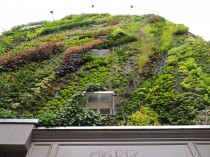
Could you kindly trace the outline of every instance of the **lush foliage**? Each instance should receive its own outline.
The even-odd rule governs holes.
[[[70,48],[66,50],[63,62],[62,63],[57,72],[59,76],[63,76],[64,75],[68,72],[73,72],[77,71],[77,69],[81,66],[82,62],[82,60],[80,59],[83,54],[84,53],[93,47],[100,44],[104,42],[104,40],[98,39],[97,40],[87,43],[84,44],[80,46],[70,47]]]
[[[60,108],[56,113],[51,113],[53,112],[44,115],[43,117],[40,117],[40,125],[47,126],[47,127],[58,126],[88,126],[101,125],[100,116],[95,113],[95,112],[90,110],[84,106],[85,102],[85,97],[81,94],[83,93],[77,93],[70,99],[69,100],[65,106]]]
[[[30,50],[20,53],[19,54],[15,56],[9,55],[2,56],[0,59],[0,66],[2,66],[0,70],[13,69],[17,66],[24,64],[26,64],[30,62],[39,62],[43,60],[51,58],[50,57],[50,55],[60,53],[63,51],[64,46],[63,44],[47,43],[48,44],[44,44]]]
[[[140,110],[133,114],[128,118],[128,125],[133,126],[139,126],[148,125],[146,126],[153,125],[160,125],[160,122],[158,120],[158,115],[155,111],[148,107],[142,107]]]
[[[8,31],[3,33],[0,37],[0,118],[40,118],[40,125],[49,127],[56,126],[107,125],[177,125],[200,124],[209,124],[210,92],[210,44],[202,39],[190,33],[187,27],[181,24],[175,24],[157,15],[131,16],[112,16],[108,14],[86,14],[82,15],[70,15],[62,19],[51,22],[45,21],[38,22],[17,26]],[[112,117],[102,117],[86,107],[85,91],[92,92],[99,90],[110,90],[115,92],[114,99],[116,110],[116,116]],[[94,56],[90,49],[110,49],[109,56]],[[97,28],[93,26],[97,24]]]

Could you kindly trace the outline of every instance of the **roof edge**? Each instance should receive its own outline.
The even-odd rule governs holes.
[[[111,130],[109,131],[116,130],[210,130],[210,125],[181,125],[177,126],[78,126],[60,127],[51,127],[53,128],[39,127],[35,128],[35,130],[61,130],[59,131],[66,130],[85,130],[92,130],[96,131],[103,130]]]
[[[0,119],[0,124],[37,124],[39,120],[40,119]]]

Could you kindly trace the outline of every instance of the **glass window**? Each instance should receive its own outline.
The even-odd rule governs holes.
[[[100,98],[100,101],[103,102],[112,102],[112,96],[109,94],[102,94]]]
[[[98,52],[93,52],[93,56],[100,56],[100,53]]]
[[[88,101],[89,102],[98,102],[98,96],[95,94],[89,94]]]
[[[112,95],[111,94],[101,93],[90,93],[88,97],[88,102],[112,102],[113,100],[112,99]]]
[[[100,110],[100,114],[103,115],[112,114],[110,112],[110,108],[101,108]]]
[[[101,56],[108,56],[109,54],[109,52],[106,52],[106,51],[102,53]]]
[[[93,54],[93,56],[108,56],[109,54],[109,52],[107,51],[96,51],[92,52]]]

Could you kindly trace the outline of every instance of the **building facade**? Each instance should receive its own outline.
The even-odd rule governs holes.
[[[35,127],[39,120],[0,120],[0,156],[5,157],[80,157],[210,157],[210,126],[163,126],[121,127],[68,127],[46,128]]]

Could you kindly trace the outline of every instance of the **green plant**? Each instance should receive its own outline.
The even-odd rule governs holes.
[[[9,31],[3,33],[0,37],[0,116],[7,118],[41,118],[41,124],[49,127],[58,125],[62,126],[75,125],[122,125],[122,120],[128,117],[129,121],[141,125],[149,125],[158,122],[164,125],[178,125],[197,124],[201,122],[198,116],[205,118],[201,113],[207,111],[210,104],[210,52],[210,48],[209,43],[200,38],[188,32],[188,28],[182,25],[174,24],[157,15],[131,16],[125,16],[121,15],[113,16],[106,14],[85,14],[83,15],[72,15],[60,20],[52,22],[43,21],[19,26],[13,28]],[[116,94],[114,98],[117,112],[117,117],[106,117],[102,118],[88,110],[83,103],[84,96],[80,94],[84,91],[95,91],[97,90],[114,90]],[[109,56],[99,57],[94,57],[90,51],[92,48],[105,49],[110,49]],[[92,24],[102,24],[104,28],[92,29]],[[106,40],[102,40],[98,39],[101,35],[106,36]],[[41,26],[33,27],[27,26],[36,26],[37,24]],[[59,76],[57,72],[62,72]],[[150,112],[156,116],[150,115]],[[156,118],[154,122],[152,118]]]
[[[0,118],[2,119],[13,118],[17,118],[18,114],[15,112],[10,110],[6,110],[2,108],[0,108]]]
[[[173,35],[181,35],[187,33],[188,33],[189,29],[189,28],[181,24],[179,24],[175,27],[175,31],[174,29]]]
[[[40,45],[40,46],[35,48],[18,54],[19,55],[14,56],[10,55],[6,55],[0,58],[0,66],[3,66],[2,70],[5,70],[15,68],[16,66],[26,64],[30,62],[39,62],[46,59],[49,59],[51,54],[54,54],[61,53],[63,50],[64,45],[62,44],[48,43],[46,44]]]
[[[146,107],[142,107],[140,110],[128,117],[128,120],[127,125],[132,126],[145,126],[156,125],[160,125],[161,123],[159,122],[158,115],[154,110],[150,108],[145,106]]]
[[[42,113],[44,115],[39,115],[38,118],[40,118],[40,123],[39,121],[40,126],[45,126],[49,127],[58,126],[88,126],[101,125],[101,120],[100,116],[95,113],[94,111],[90,110],[84,106],[85,99],[82,93],[77,93],[68,102],[65,106],[61,107],[56,113],[49,113],[46,115]]]

